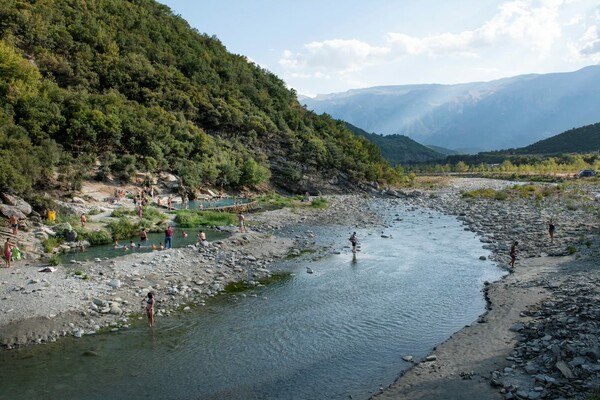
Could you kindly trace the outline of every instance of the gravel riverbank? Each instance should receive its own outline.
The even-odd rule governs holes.
[[[508,268],[510,243],[518,240],[520,251],[514,271],[502,280],[487,286],[486,293],[489,303],[488,312],[471,325],[466,327],[435,348],[429,357],[419,361],[393,384],[373,398],[382,399],[584,399],[600,386],[600,328],[597,321],[600,314],[600,298],[598,260],[600,253],[597,222],[598,205],[594,199],[599,187],[590,184],[569,190],[559,197],[535,198],[505,200],[465,199],[459,193],[464,190],[511,187],[514,183],[481,179],[455,179],[444,189],[409,193],[405,200],[417,207],[428,207],[456,216],[465,223],[465,228],[478,233],[485,247],[493,251],[493,257],[501,266]],[[558,223],[554,242],[550,241],[546,224],[551,217]]]

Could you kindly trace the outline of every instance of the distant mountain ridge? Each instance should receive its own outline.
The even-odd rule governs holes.
[[[491,81],[450,85],[430,84],[375,87],[325,95],[320,95],[315,98],[302,98],[301,102],[317,113],[326,113],[369,131],[385,134],[403,134],[420,143],[440,146],[451,149],[469,149],[474,152],[480,151],[522,147],[572,128],[598,122],[600,118],[600,66],[590,66],[573,72],[523,75]]]
[[[443,160],[446,155],[422,145],[403,135],[379,135],[375,133],[369,133],[349,123],[345,123],[348,129],[357,135],[365,137],[371,142],[377,145],[380,149],[381,155],[393,165],[418,162],[427,162]]]

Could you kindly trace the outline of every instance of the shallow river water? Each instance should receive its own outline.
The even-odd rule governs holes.
[[[159,319],[153,330],[140,323],[125,331],[78,339],[66,338],[56,343],[0,353],[0,399],[349,399],[365,399],[391,383],[409,364],[402,360],[402,355],[413,355],[417,360],[462,327],[475,321],[485,308],[482,290],[484,282],[499,279],[503,273],[492,262],[479,260],[480,255],[489,255],[476,237],[453,218],[435,213],[388,208],[389,224],[386,228],[357,229],[361,249],[354,260],[348,248],[349,229],[328,228],[315,234],[327,236],[340,252],[316,261],[287,263],[279,266],[294,272],[289,278],[238,297],[223,295],[191,313]],[[305,272],[308,266],[314,273]]]

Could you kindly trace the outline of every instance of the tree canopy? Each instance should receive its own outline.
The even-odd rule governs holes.
[[[96,166],[102,171],[125,177],[133,171],[171,171],[181,176],[185,184],[191,186],[216,185],[234,187],[251,186],[273,179],[284,184],[307,174],[331,177],[342,171],[352,180],[393,181],[398,177],[381,157],[377,147],[364,138],[353,135],[341,122],[308,111],[298,103],[295,91],[286,88],[281,79],[242,56],[229,53],[218,39],[196,31],[167,7],[151,0],[5,0],[0,5],[0,185],[22,191],[43,183],[51,173],[62,165]],[[62,168],[68,174],[79,169]]]

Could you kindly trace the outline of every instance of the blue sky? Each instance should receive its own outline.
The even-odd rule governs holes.
[[[600,63],[600,3],[596,0],[463,0],[457,1],[417,0],[160,0],[201,32],[217,36],[230,52],[244,55],[254,62],[276,74],[299,93],[310,96],[372,86],[424,83],[454,83],[491,80],[520,74],[574,71],[585,66]]]

